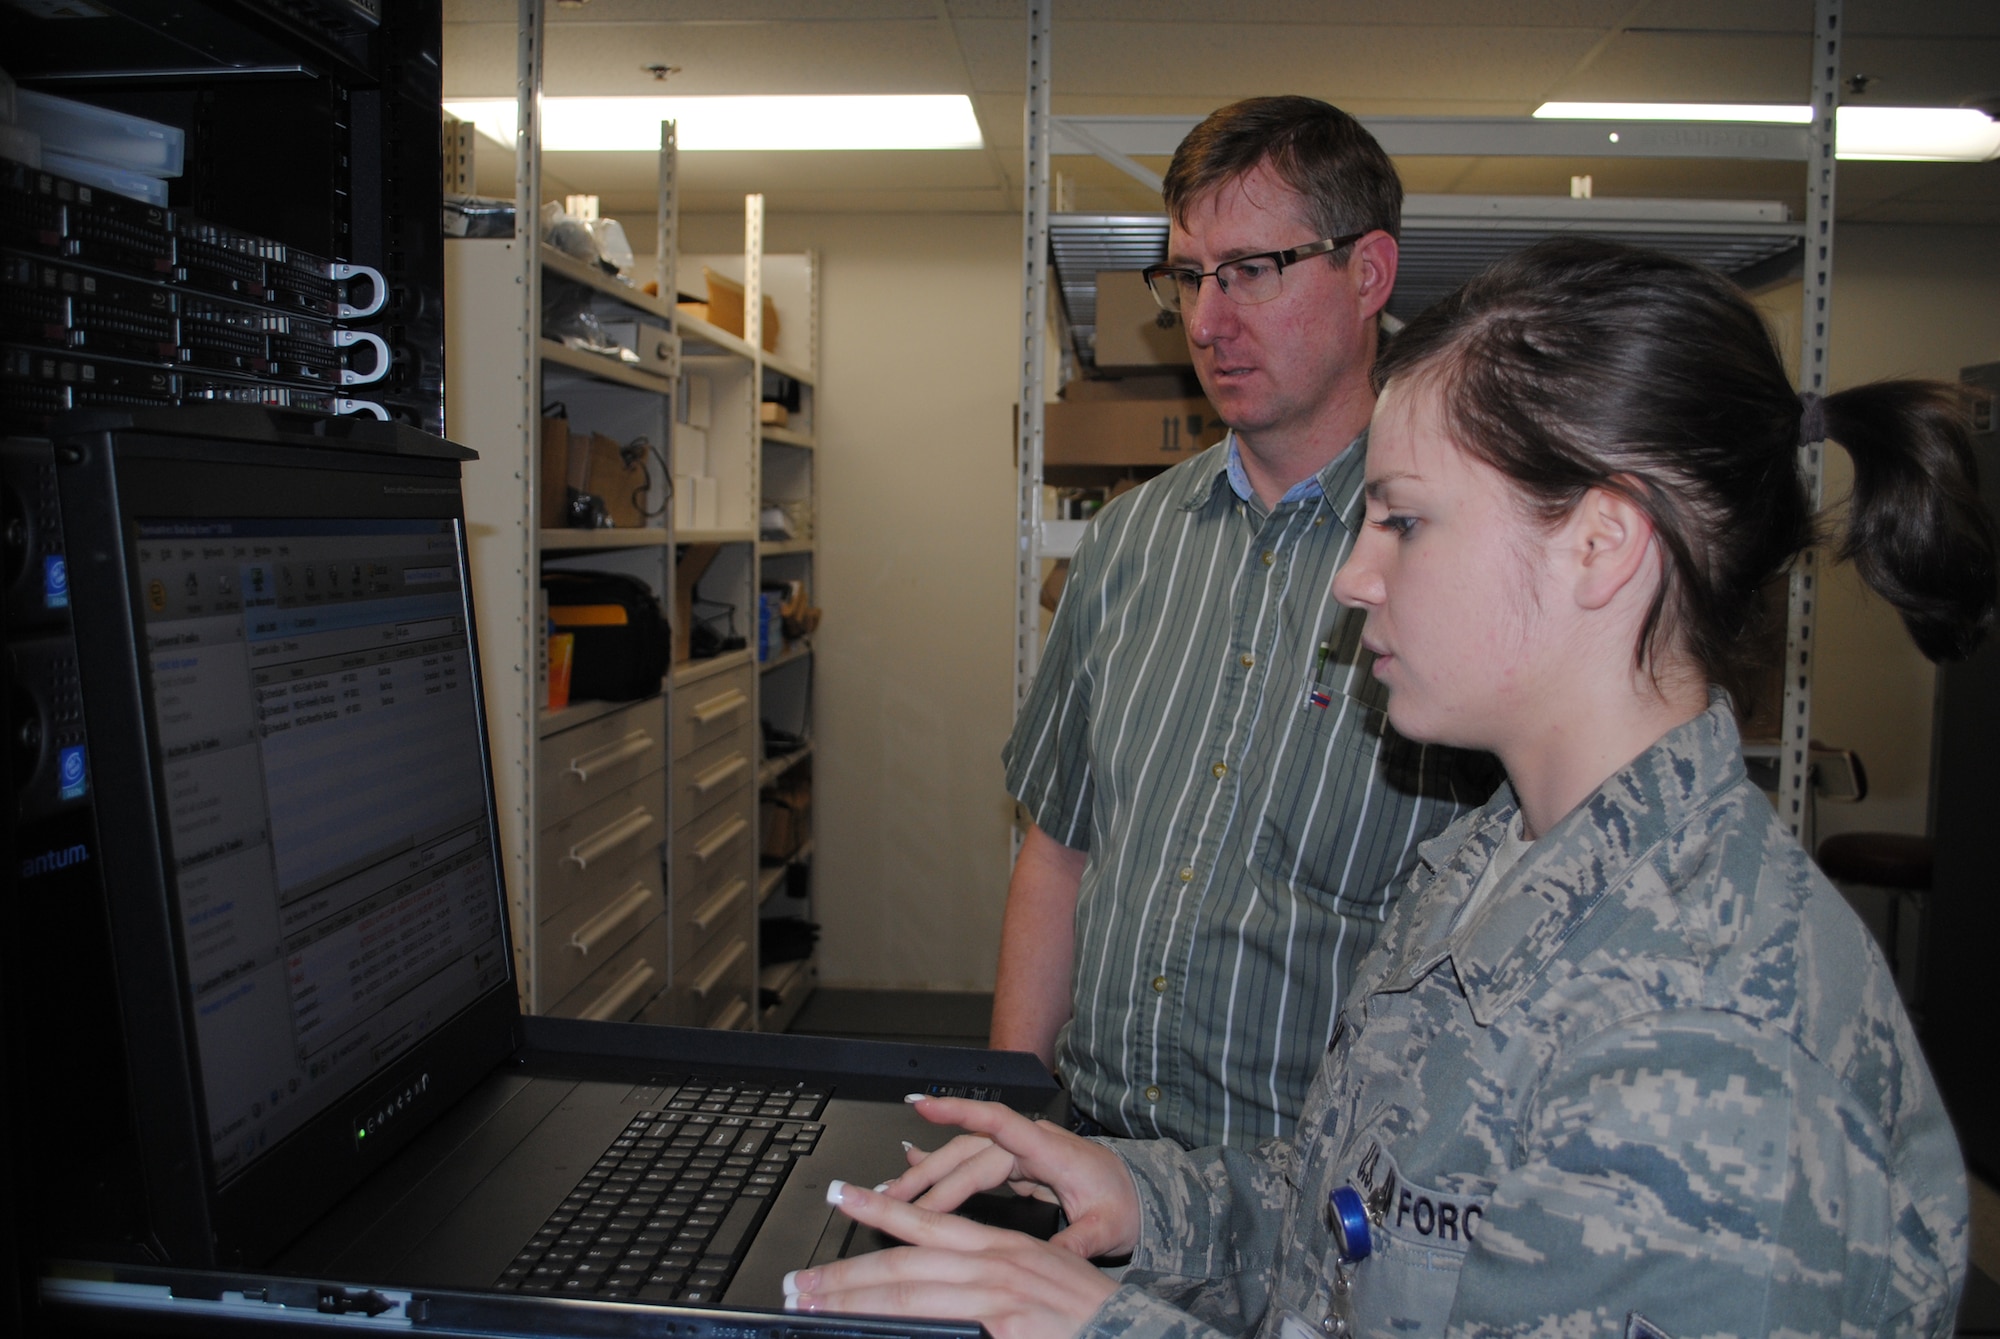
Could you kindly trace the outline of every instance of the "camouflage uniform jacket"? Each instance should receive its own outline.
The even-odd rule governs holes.
[[[1208,1329],[1300,1339],[1341,1334],[1619,1336],[1950,1334],[1964,1277],[1968,1194],[1956,1142],[1885,965],[1863,927],[1785,832],[1745,773],[1726,701],[1664,737],[1537,841],[1462,927],[1456,916],[1517,808],[1507,787],[1431,842],[1354,985],[1293,1141],[1271,1141],[1253,1152],[1113,1142],[1133,1173],[1141,1205],[1141,1243],[1122,1285],[1085,1331],[1086,1336],[1194,1336]],[[1342,1265],[1325,1215],[1330,1191],[1346,1183],[1361,1193],[1373,1221],[1373,1254]]]

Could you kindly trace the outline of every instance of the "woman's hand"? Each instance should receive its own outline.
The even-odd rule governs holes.
[[[827,1197],[851,1218],[910,1244],[787,1275],[785,1280],[786,1310],[980,1320],[997,1339],[1074,1339],[1117,1287],[1113,1280],[1068,1248],[902,1202],[887,1195],[833,1182]]]
[[[941,1212],[954,1210],[975,1194],[1005,1185],[1018,1194],[1056,1202],[1070,1224],[1050,1242],[1086,1259],[1129,1254],[1138,1242],[1138,1202],[1128,1170],[1111,1151],[1047,1122],[1030,1120],[1002,1104],[957,1099],[912,1097],[912,1105],[927,1122],[957,1125],[968,1131],[932,1153],[910,1152],[912,1167],[882,1188],[889,1197]]]

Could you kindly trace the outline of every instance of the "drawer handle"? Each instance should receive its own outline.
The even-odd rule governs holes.
[[[603,770],[642,755],[655,746],[649,733],[642,729],[630,732],[622,740],[574,758],[569,762],[567,770],[582,783],[587,783],[594,774],[600,774]]]
[[[690,918],[690,923],[697,931],[705,933],[749,887],[748,880],[738,877],[704,905]]]
[[[735,1030],[749,1011],[749,1005],[739,996],[707,1026],[715,1030]]]
[[[593,1021],[609,1021],[620,1018],[630,1012],[633,1001],[657,975],[647,961],[641,957],[605,993],[579,1014],[580,1018]]]
[[[695,705],[691,711],[691,717],[698,724],[707,725],[720,718],[733,714],[749,703],[749,697],[739,689],[732,688],[725,692]]]
[[[731,778],[747,769],[750,763],[746,755],[738,754],[723,762],[709,768],[694,778],[693,787],[697,794],[706,794]]]
[[[690,993],[698,999],[705,1000],[711,991],[715,990],[747,951],[747,942],[739,939],[732,942],[731,946],[701,978],[689,985]]]
[[[635,809],[619,820],[572,847],[563,859],[580,871],[633,838],[651,829],[655,823],[652,815],[644,809]]]
[[[713,832],[694,847],[692,853],[697,861],[705,863],[731,844],[750,825],[741,815],[734,817],[727,823]]]
[[[586,957],[636,911],[646,908],[653,898],[652,889],[642,881],[634,884],[618,901],[591,918],[573,933],[569,942],[571,947]]]

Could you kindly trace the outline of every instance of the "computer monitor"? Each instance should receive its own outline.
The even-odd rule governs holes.
[[[72,420],[55,440],[88,740],[139,1142],[156,1253],[181,1263],[258,1263],[408,1141],[404,1112],[448,1104],[502,1058],[493,1017],[516,1011],[457,472],[469,452],[403,426],[334,420],[288,428],[258,411],[194,410]]]

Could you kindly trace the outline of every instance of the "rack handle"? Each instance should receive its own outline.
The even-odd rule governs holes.
[[[749,1006],[742,997],[734,998],[728,1007],[706,1026],[712,1030],[735,1030],[740,1021],[749,1011]]]
[[[594,774],[644,754],[655,742],[645,729],[637,729],[630,732],[621,740],[570,759],[567,769],[581,783],[587,783]]]
[[[628,1011],[632,1001],[657,975],[646,959],[641,958],[589,1006],[580,1013],[578,1017],[592,1021],[610,1021],[620,1018]]]
[[[633,838],[651,829],[654,823],[652,815],[644,809],[635,809],[620,819],[572,846],[564,858],[565,863],[571,863],[580,871]]]
[[[343,366],[339,373],[339,382],[344,386],[367,384],[377,381],[385,376],[391,365],[391,355],[386,340],[371,332],[337,329],[333,333],[333,344],[343,348],[365,343],[373,347],[375,358],[373,370],[361,374]]]
[[[616,902],[588,920],[571,935],[570,944],[580,955],[587,956],[635,912],[646,908],[653,898],[652,889],[643,882],[636,882]]]
[[[370,306],[356,307],[344,301],[337,304],[336,314],[339,319],[358,319],[375,315],[384,307],[388,296],[388,288],[380,272],[372,267],[353,263],[337,262],[330,265],[330,278],[343,283],[356,277],[368,279],[372,289]]]

